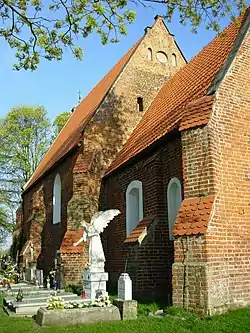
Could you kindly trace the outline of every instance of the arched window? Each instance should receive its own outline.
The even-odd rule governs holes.
[[[177,58],[175,54],[173,52],[172,57],[172,64],[175,68],[177,65]]]
[[[150,60],[151,61],[153,57],[152,56],[152,49],[150,48],[148,48],[148,52],[147,57],[148,55],[148,60]]]
[[[167,63],[168,59],[168,58],[165,52],[161,51],[160,51],[156,53],[156,56],[159,62],[163,63]]]
[[[53,223],[55,224],[61,222],[61,179],[59,174],[57,174],[54,181],[53,196]]]
[[[168,213],[169,234],[169,238],[172,240],[173,239],[172,232],[177,214],[182,201],[182,193],[181,184],[179,180],[180,179],[173,177],[170,181],[168,185],[167,192]]]
[[[129,235],[132,231],[143,218],[143,197],[142,182],[137,180],[135,180],[130,183],[126,191],[126,228],[127,236],[130,236]]]
[[[143,112],[144,108],[143,107],[143,98],[141,97],[137,97],[137,104],[138,110],[139,112]]]

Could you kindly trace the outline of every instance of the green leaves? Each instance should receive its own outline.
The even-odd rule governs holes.
[[[68,120],[71,114],[70,112],[63,112],[58,115],[53,123],[53,136],[54,138],[59,134],[61,130],[64,126]]]
[[[190,0],[167,0],[163,1],[166,6],[166,13],[165,18],[171,21],[175,11],[179,11],[179,21],[184,25],[190,23],[192,27],[191,30],[192,32],[197,33],[197,28],[201,23],[205,23],[205,27],[208,29],[212,29],[217,32],[221,31],[220,30],[220,19],[226,16],[232,18],[234,17],[247,8],[247,3],[243,0],[196,0],[198,1]],[[162,3],[162,0],[152,0],[152,2],[158,3]]]
[[[0,17],[2,24],[0,31],[0,37],[6,40],[10,47],[16,49],[16,56],[17,62],[14,66],[15,69],[35,70],[39,64],[41,57],[50,60],[62,60],[65,48],[69,48],[75,58],[81,60],[83,56],[83,51],[81,47],[78,43],[79,38],[86,38],[90,33],[95,33],[99,34],[102,44],[113,43],[119,41],[119,35],[127,35],[127,25],[135,22],[136,12],[130,9],[130,4],[125,0],[20,0],[13,1],[6,0],[0,0]],[[190,22],[192,30],[195,34],[199,25],[204,21],[207,29],[214,29],[217,33],[220,29],[219,20],[226,16],[233,18],[247,7],[246,0],[134,0],[133,2],[138,1],[138,5],[142,5],[150,2],[160,4],[165,7],[165,18],[171,21],[174,13],[177,11],[179,15],[179,21],[184,25]]]
[[[28,106],[19,106],[11,110],[4,119],[0,119],[0,209],[0,241],[2,235],[7,232],[12,231],[15,220],[15,211],[20,202],[22,187],[29,179],[37,167],[50,145],[51,141],[59,132],[70,116],[70,112],[65,112],[58,115],[52,127],[50,120],[47,116],[47,111],[41,106],[32,107]]]
[[[80,37],[85,38],[90,34],[94,32],[100,35],[101,42],[105,44],[109,42],[117,42],[119,34],[126,34],[126,25],[135,21],[135,12],[127,10],[127,0],[52,0],[48,1],[40,0],[20,0],[14,1],[4,0],[0,0],[0,18],[3,23],[3,28],[0,29],[0,36],[6,40],[10,47],[16,49],[16,57],[17,61],[14,65],[14,69],[35,70],[39,64],[41,57],[50,60],[61,60],[65,47],[69,48],[75,58],[81,60],[83,56],[83,50],[77,42]]]

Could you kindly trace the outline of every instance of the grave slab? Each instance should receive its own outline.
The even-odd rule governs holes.
[[[35,300],[32,302],[28,303],[18,302],[14,302],[10,304],[9,303],[9,308],[17,314],[20,315],[31,316],[36,315],[39,308],[41,307],[46,308],[47,306],[47,298],[46,300],[40,301],[40,302]],[[69,302],[73,302],[80,303],[88,300],[84,300],[78,296],[73,294],[73,296],[65,298],[63,303],[68,304]]]
[[[36,318],[36,323],[41,326],[66,326],[78,324],[87,324],[100,322],[117,321],[121,320],[120,312],[118,308],[114,306],[108,307],[95,307],[75,309],[53,310],[49,310],[42,308],[38,310]]]

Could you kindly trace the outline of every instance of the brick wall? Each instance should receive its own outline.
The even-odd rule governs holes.
[[[131,276],[133,283],[133,297],[143,299],[152,299],[163,298],[171,301],[172,288],[171,285],[171,268],[173,261],[173,241],[169,241],[169,234],[167,216],[167,187],[168,183],[172,177],[178,177],[182,182],[181,157],[181,146],[180,137],[175,137],[174,139],[146,156],[142,157],[136,162],[126,168],[122,169],[105,179],[102,185],[101,202],[106,208],[118,208],[122,213],[116,217],[115,221],[111,222],[103,235],[105,253],[107,261],[106,268],[110,275],[111,280],[115,285],[120,274],[126,270]],[[126,189],[132,180],[141,180],[143,188],[143,197],[144,217],[152,215],[157,215],[157,223],[153,231],[149,234],[141,245],[137,244],[133,245],[123,244],[126,237]]]
[[[250,31],[247,35],[240,48],[234,61],[219,88],[216,95],[216,101],[209,126],[211,134],[211,146],[215,170],[214,175],[217,198],[214,215],[207,234],[207,243],[208,259],[210,263],[209,276],[209,286],[210,292],[209,299],[211,311],[215,308],[226,308],[230,306],[245,305],[250,303],[250,259],[249,255],[250,245],[249,241],[250,229],[250,146],[249,132],[250,124],[250,87],[249,83],[250,63]]]
[[[207,126],[182,132],[184,183],[184,194],[185,198],[210,194],[215,194],[216,198],[206,234],[202,237],[193,236],[177,238],[175,242],[175,262],[173,266],[173,305],[184,306],[191,310],[203,314],[211,314],[221,312],[231,307],[244,306],[250,303],[250,263],[249,259],[250,211],[249,201],[250,197],[249,167],[250,155],[249,143],[250,113],[250,90],[249,81],[250,59],[250,37],[248,33],[234,61],[216,92],[216,98],[210,122]]]
[[[37,263],[38,269],[44,269],[45,276],[54,266],[54,260],[57,250],[59,250],[62,240],[67,229],[67,206],[69,201],[72,196],[73,182],[72,170],[77,156],[77,152],[70,155],[53,169],[35,186],[23,193],[23,212],[24,210],[22,233],[22,246],[25,241],[35,239],[33,241],[36,253],[40,253],[38,257]],[[62,194],[63,192],[61,203],[61,223],[53,224],[53,204],[52,204],[54,180],[58,172],[61,178]]]
[[[84,253],[70,253],[62,252],[61,255],[61,261],[63,266],[63,270],[64,284],[67,285],[80,285],[82,284],[82,280],[83,268],[84,268],[86,264],[88,259],[88,255],[87,251],[82,252]]]
[[[186,198],[200,196],[214,193],[213,170],[213,165],[211,153],[210,140],[209,131],[207,126],[196,128],[191,130],[183,131],[181,136],[182,144],[183,175],[184,179],[184,197]]]

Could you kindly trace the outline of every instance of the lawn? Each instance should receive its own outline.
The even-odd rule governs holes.
[[[170,308],[170,313],[174,315],[160,319],[146,317],[145,314],[148,310],[156,307],[158,305],[153,304],[149,305],[139,305],[139,318],[134,321],[108,323],[87,325],[79,325],[59,328],[43,328],[37,327],[33,320],[29,318],[8,317],[0,308],[0,333],[78,333],[82,332],[87,333],[130,333],[134,332],[163,333],[216,333],[222,332],[229,333],[250,333],[250,308],[233,311],[221,316],[217,316],[210,318],[200,318],[181,310]]]

